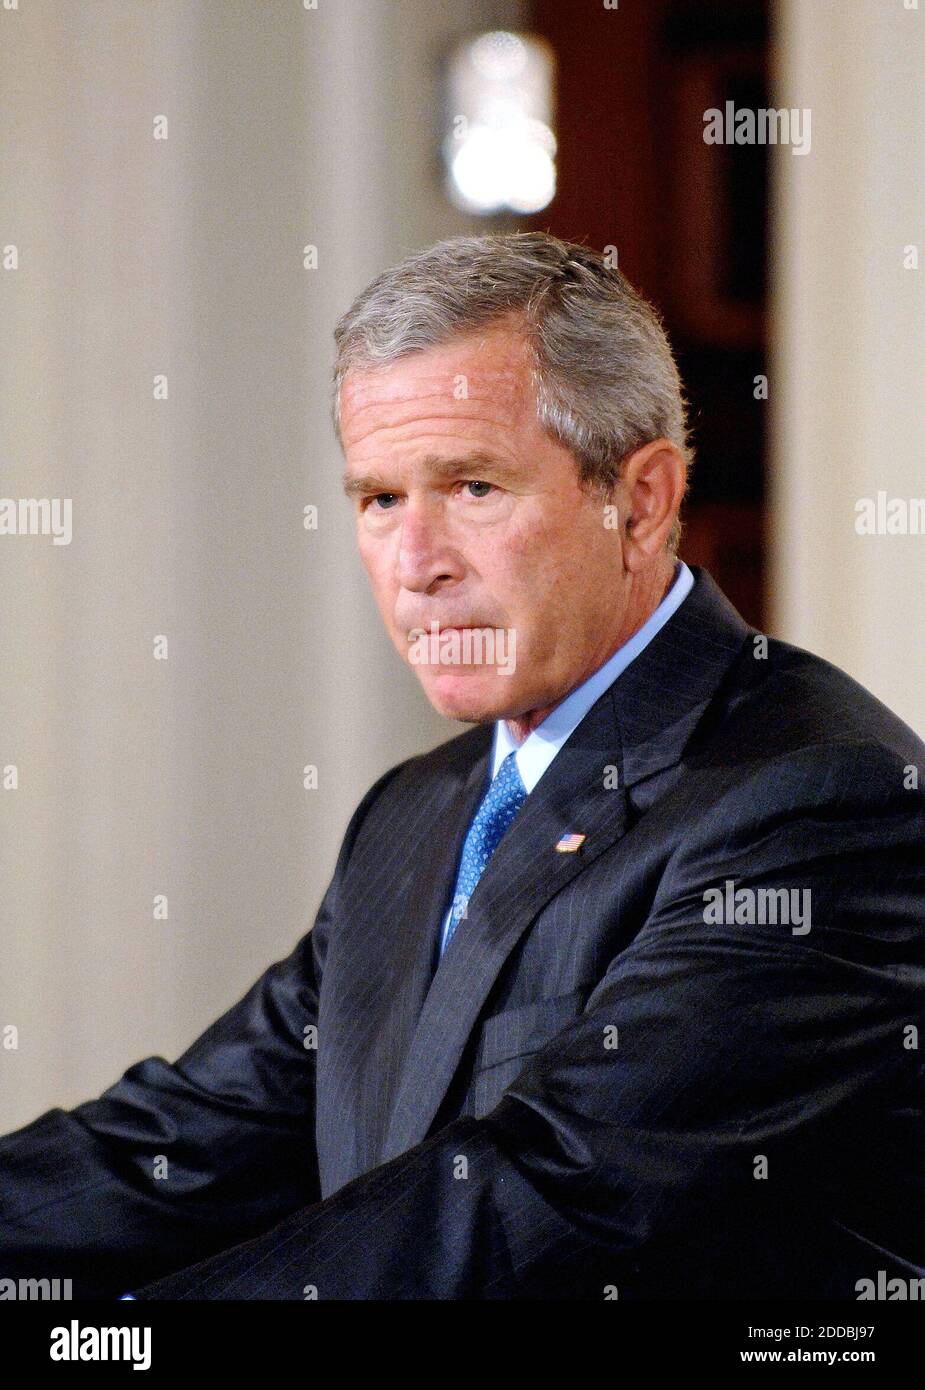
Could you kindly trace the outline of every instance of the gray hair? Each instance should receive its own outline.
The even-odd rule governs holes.
[[[440,242],[384,271],[359,294],[336,326],[332,418],[340,442],[340,394],[348,370],[374,371],[410,354],[441,345],[508,316],[514,316],[531,350],[539,424],[551,438],[569,450],[577,462],[580,486],[609,496],[627,456],[643,445],[663,436],[679,447],[688,470],[692,462],[683,385],[658,311],[599,252],[537,231],[454,237]],[[666,545],[674,553],[681,535],[677,518]]]

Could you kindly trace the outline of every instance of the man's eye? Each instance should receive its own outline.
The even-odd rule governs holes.
[[[387,493],[382,493],[367,499],[369,504],[378,503],[384,499],[390,499],[389,504],[380,507],[376,507],[377,510],[385,510],[390,509],[390,503],[396,499],[397,494]]]
[[[465,487],[471,489],[476,488],[487,489],[489,490],[494,486],[486,482],[478,480],[469,480],[464,483]],[[477,497],[483,497],[487,495],[487,492],[473,493],[470,492],[470,496]]]

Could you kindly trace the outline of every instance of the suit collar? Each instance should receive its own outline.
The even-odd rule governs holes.
[[[634,661],[684,602],[695,582],[691,570],[682,561],[677,561],[671,583],[661,601],[640,627],[555,707],[519,746],[504,719],[496,721],[491,773],[494,777],[505,755],[516,750],[517,764],[527,790],[531,791],[570,735],[600,697]]]
[[[705,569],[691,565],[695,582],[689,596],[661,631],[609,689],[624,751],[624,779],[628,786],[678,760],[689,736],[752,629],[742,618]]]

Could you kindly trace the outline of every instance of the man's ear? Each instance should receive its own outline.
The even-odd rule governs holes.
[[[645,567],[664,548],[679,511],[686,487],[686,462],[680,450],[671,440],[660,438],[641,447],[626,458],[621,473],[621,489],[626,510],[623,530],[624,562],[628,570],[635,572]]]

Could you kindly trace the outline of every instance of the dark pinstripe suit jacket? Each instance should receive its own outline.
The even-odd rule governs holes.
[[[482,726],[386,773],[355,810],[314,928],[173,1065],[156,1056],[137,1063],[103,1096],[67,1112],[56,1108],[0,1142],[0,1273],[72,1277],[77,1295],[108,1296],[131,1288],[150,1298],[533,1298],[792,1296],[855,1298],[857,1280],[925,1275],[925,1075],[918,1040],[925,1025],[925,799],[913,782],[925,775],[925,747],[907,727],[846,675],[812,655],[773,640],[763,646],[702,569],[692,592],[661,632],[590,710],[527,799],[491,860],[436,974],[433,952],[465,831],[487,781],[492,730]],[[704,895],[718,886],[735,905],[740,920],[717,920]],[[571,830],[586,835],[578,853],[556,853],[556,841]],[[166,1155],[168,1177],[152,1177],[154,1156]]]

